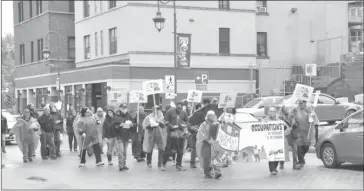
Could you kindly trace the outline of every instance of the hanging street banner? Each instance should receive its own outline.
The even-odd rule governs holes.
[[[147,95],[142,91],[131,91],[129,94],[129,103],[147,103]]]
[[[201,102],[202,96],[203,91],[202,93],[202,91],[194,90],[189,90],[188,92],[187,101],[190,102],[198,103]]]
[[[303,101],[309,102],[310,99],[313,93],[314,89],[313,87],[300,84],[296,84],[292,97],[292,99],[296,101],[301,100],[305,100]]]
[[[146,95],[151,95],[156,94],[163,93],[163,80],[161,79],[159,80],[152,80],[143,82],[143,90]]]
[[[191,34],[187,34],[177,33],[177,67],[185,68],[189,68],[190,66],[191,47]]]
[[[128,98],[127,95],[128,92],[127,91],[125,88],[111,88],[110,91],[107,92],[108,98],[108,106],[114,106],[118,107],[121,103],[127,103]]]
[[[174,99],[175,97],[175,76],[173,75],[166,75],[165,78],[165,91],[166,99]]]
[[[221,93],[220,95],[218,107],[221,108],[234,108],[235,106],[236,99],[237,97],[237,93]]]

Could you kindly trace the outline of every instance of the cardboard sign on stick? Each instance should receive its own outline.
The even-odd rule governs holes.
[[[220,94],[220,97],[218,107],[221,108],[234,108],[235,106],[236,99],[237,95],[236,93],[222,93],[224,94]]]
[[[163,80],[161,79],[159,80],[152,80],[143,82],[143,90],[146,95],[151,95],[156,94],[163,93]]]
[[[130,95],[130,101],[128,102],[133,103],[147,103],[147,95],[142,91],[132,91],[128,94]]]
[[[188,92],[187,101],[190,102],[201,102],[202,96],[202,91],[194,90],[189,90]]]
[[[292,97],[293,98],[296,100],[302,100],[308,102],[309,102],[310,99],[312,95],[314,89],[313,87],[300,84],[296,84]]]

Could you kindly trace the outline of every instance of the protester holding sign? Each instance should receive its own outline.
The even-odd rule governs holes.
[[[235,116],[236,112],[235,108],[229,107],[228,107],[224,109],[224,113],[219,117],[218,121],[220,121],[222,123],[231,123],[231,124],[235,123]],[[227,159],[225,165],[224,163],[224,167],[228,167],[228,165],[231,165],[233,160],[233,151],[229,151],[228,153],[227,151]],[[226,129],[227,131],[231,131],[230,128],[233,128],[230,126],[226,126],[226,127],[230,129]]]
[[[103,133],[102,135],[103,141],[104,139],[107,144],[107,156],[108,162],[110,166],[113,165],[112,158],[113,150],[116,145],[116,137],[115,126],[114,121],[115,113],[112,109],[108,109],[107,108],[106,115],[103,125]]]
[[[191,154],[190,165],[191,168],[196,168],[196,167],[195,163],[197,155],[196,154],[196,138],[199,127],[202,124],[195,124],[197,125],[190,126],[189,131],[191,135],[190,136],[188,142],[189,140],[188,148],[192,149],[191,150]],[[198,103],[195,108],[195,112],[196,111],[200,109],[202,105],[199,103]],[[192,116],[192,113],[191,114]]]
[[[134,158],[138,161],[136,162],[140,162],[144,161],[145,155],[142,149],[144,133],[144,129],[143,128],[142,123],[146,117],[146,115],[144,111],[144,107],[140,105],[139,109],[139,113],[135,118],[134,120],[137,121],[137,125],[131,128],[131,132],[132,146],[132,151]],[[139,122],[138,119],[138,115],[139,117]]]

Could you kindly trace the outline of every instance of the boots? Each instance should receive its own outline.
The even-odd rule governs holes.
[[[108,163],[110,166],[113,165],[112,159],[112,155],[107,155]]]

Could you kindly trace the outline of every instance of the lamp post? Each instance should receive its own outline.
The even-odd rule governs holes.
[[[51,61],[50,59],[49,62],[48,66],[52,68],[57,68],[57,78],[56,82],[58,89],[58,101],[61,101],[61,97],[60,74],[60,65],[59,48],[59,38],[60,38],[59,34],[53,31],[50,31],[46,34],[45,39],[47,39],[47,43],[45,47],[42,52],[43,56],[47,61],[48,59],[51,54],[50,50],[48,48],[50,45],[49,41],[50,43],[49,35],[51,34],[55,34],[53,35],[57,36],[57,45],[58,63],[55,65],[50,63]]]
[[[173,34],[174,42],[174,73],[175,79],[174,77],[175,91],[176,96],[177,94],[177,72],[178,68],[177,63],[177,27],[176,8],[176,2],[175,0],[171,1],[166,1],[158,0],[158,10],[155,17],[152,19],[155,25],[155,27],[159,32],[163,29],[165,20],[166,20],[162,15],[160,11],[159,3],[166,4],[170,2],[172,2],[174,11],[173,15],[174,17],[174,30]]]

